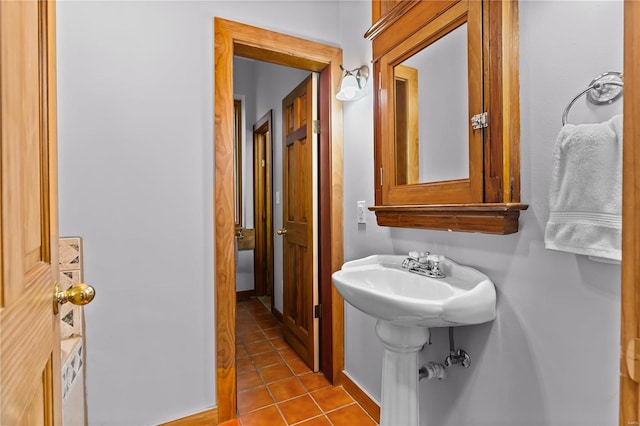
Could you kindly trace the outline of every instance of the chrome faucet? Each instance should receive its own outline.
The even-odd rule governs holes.
[[[427,251],[425,252],[411,251],[406,259],[402,263],[402,267],[409,271],[434,278],[443,278],[446,276],[442,270],[440,264],[440,257],[436,255],[432,255]]]

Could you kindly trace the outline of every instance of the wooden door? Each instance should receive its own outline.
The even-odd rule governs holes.
[[[254,275],[256,295],[261,296],[266,295],[271,296],[271,308],[273,308],[273,225],[272,190],[272,110],[268,111],[253,127],[253,133],[254,145],[253,149],[254,167],[254,216],[255,238],[254,267]]]
[[[54,283],[58,276],[57,237],[55,89],[55,3],[46,1],[0,1],[0,92],[1,162],[0,231],[2,243],[0,247],[1,270],[0,291],[0,425],[52,425],[61,423],[60,342],[59,319],[53,312]]]
[[[318,302],[317,230],[317,146],[316,135],[313,130],[313,124],[317,116],[317,75],[313,73],[283,99],[283,132],[284,136],[283,159],[284,179],[283,183],[284,195],[283,219],[285,232],[283,242],[283,269],[284,273],[283,302],[284,338],[313,371],[319,371],[318,319],[313,315]]]
[[[624,130],[623,141],[624,145],[623,168],[623,229],[622,246],[621,349],[620,376],[620,411],[619,426],[639,425],[640,420],[640,239],[640,164],[640,124],[637,119],[640,112],[640,35],[640,2],[625,1],[624,10]]]

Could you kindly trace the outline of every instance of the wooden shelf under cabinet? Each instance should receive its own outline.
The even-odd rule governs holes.
[[[516,203],[480,203],[478,204],[463,204],[417,205],[375,206],[368,208],[376,214],[378,225],[385,226],[471,232],[475,232],[505,235],[518,232],[518,221],[521,210],[526,210],[529,205]]]

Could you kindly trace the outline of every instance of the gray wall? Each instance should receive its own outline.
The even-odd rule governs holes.
[[[346,68],[354,68],[371,60],[370,43],[361,37],[371,23],[369,1],[262,2],[219,1],[142,2],[58,2],[58,29],[60,221],[61,235],[83,235],[86,249],[85,277],[97,290],[98,298],[86,309],[89,423],[93,425],[151,425],[201,411],[215,403],[212,223],[213,129],[213,16],[223,17],[343,47]],[[469,370],[453,371],[447,382],[421,383],[422,421],[432,425],[615,425],[618,401],[619,266],[595,263],[575,255],[545,251],[542,234],[548,211],[548,190],[552,148],[564,105],[597,74],[622,67],[622,2],[525,2],[521,3],[521,120],[522,200],[532,206],[522,214],[521,231],[511,237],[376,227],[373,214],[366,225],[356,225],[356,200],[373,204],[372,85],[364,99],[344,105],[345,211],[345,259],[349,260],[374,253],[401,253],[424,247],[480,269],[493,279],[498,289],[498,318],[494,323],[457,329],[457,343],[471,353],[473,364]],[[373,319],[346,307],[346,371],[377,398],[380,385],[381,346],[373,332]],[[447,354],[446,330],[435,330],[423,360],[441,359]],[[606,108],[590,109],[581,102],[571,115],[572,120],[607,119],[612,112]]]
[[[242,186],[239,190],[242,203],[242,227],[249,229],[253,227],[253,181],[252,164],[253,158],[252,127],[256,113],[254,97],[255,91],[255,71],[254,62],[233,57],[233,76],[234,98],[242,100],[242,119],[243,127],[241,149],[242,170],[240,170]],[[252,290],[254,286],[254,250],[242,250],[236,252],[236,291]]]
[[[213,272],[213,16],[217,16],[334,45],[339,44],[338,2],[295,1],[112,1],[78,2],[57,2],[60,211],[60,235],[81,235],[85,240],[86,257],[85,276],[99,295],[86,312],[89,424],[94,425],[132,425],[155,424],[198,412],[215,405],[215,362]]]
[[[344,107],[345,137],[345,261],[375,253],[401,253],[416,249],[428,249],[480,269],[494,280],[498,293],[498,318],[490,324],[456,328],[456,343],[471,353],[472,365],[468,370],[453,370],[446,382],[421,382],[421,423],[427,425],[611,425],[617,423],[619,326],[620,266],[592,262],[584,257],[545,250],[543,242],[544,228],[548,214],[548,189],[553,146],[564,106],[600,72],[622,69],[622,2],[565,2],[528,1],[520,3],[521,162],[522,201],[531,205],[521,216],[520,233],[504,236],[381,228],[375,225],[375,216],[370,212],[366,226],[356,224],[356,200],[366,200],[369,205],[373,203],[372,147],[372,96]],[[347,372],[375,397],[379,399],[382,347],[374,333],[374,320],[347,305],[345,345]],[[340,10],[344,56],[349,67],[366,62],[371,56],[369,43],[361,38],[371,22],[367,7],[359,2],[342,2]],[[600,121],[607,119],[622,106],[588,108],[581,99],[569,115],[573,122]],[[421,361],[442,361],[448,352],[447,329],[435,329],[432,336],[433,345],[424,350]]]

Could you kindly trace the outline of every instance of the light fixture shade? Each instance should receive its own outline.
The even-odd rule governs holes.
[[[361,98],[364,94],[360,88],[357,81],[355,76],[351,74],[347,74],[342,80],[340,90],[336,96],[338,100],[345,101],[350,101],[355,100]]]
[[[362,98],[365,94],[363,89],[367,82],[369,74],[369,69],[365,64],[359,68],[352,70],[346,70],[340,66],[346,72],[341,82],[340,90],[336,96],[337,99],[343,101],[353,101]]]

